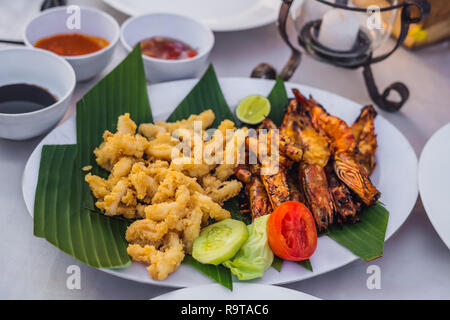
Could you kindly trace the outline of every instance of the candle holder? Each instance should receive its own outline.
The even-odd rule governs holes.
[[[402,82],[394,82],[380,94],[372,72],[371,65],[382,61],[394,53],[406,38],[410,24],[419,22],[430,13],[430,5],[427,0],[405,0],[400,3],[396,0],[304,0],[293,14],[294,22],[297,32],[297,39],[301,49],[293,45],[289,39],[286,26],[289,14],[294,0],[282,0],[278,21],[278,29],[283,40],[291,50],[291,55],[288,61],[279,74],[285,80],[289,80],[299,65],[304,51],[316,59],[339,67],[353,69],[362,67],[364,79],[370,96],[373,101],[379,108],[391,112],[396,112],[402,107],[409,97],[409,90]],[[375,57],[375,53],[387,39],[390,35],[398,13],[401,13],[401,31],[393,48]],[[275,79],[277,72],[272,66],[266,63],[262,63],[253,70],[251,77]],[[400,97],[400,102],[387,99],[392,91],[397,92]],[[380,7],[382,3],[388,3],[388,6]]]

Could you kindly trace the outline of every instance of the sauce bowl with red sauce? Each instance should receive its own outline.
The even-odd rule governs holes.
[[[38,48],[50,51],[62,57],[71,64],[75,72],[77,81],[83,81],[91,79],[103,71],[111,60],[114,50],[117,45],[120,34],[120,28],[115,19],[106,13],[97,9],[86,7],[80,7],[79,18],[80,23],[79,26],[74,23],[70,29],[67,22],[76,22],[69,18],[77,13],[72,11],[68,11],[68,7],[58,7],[44,11],[29,22],[24,33],[24,40],[27,46]]]
[[[204,24],[194,19],[176,14],[160,13],[152,13],[130,18],[124,22],[121,28],[121,42],[129,53],[136,45],[140,44],[142,52],[143,61],[147,80],[153,83],[182,79],[193,78],[203,72],[207,66],[209,54],[214,44],[214,36],[211,30]]]

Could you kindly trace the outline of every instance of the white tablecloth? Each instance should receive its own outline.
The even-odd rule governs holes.
[[[28,157],[42,137],[28,141],[20,142],[0,140],[0,298],[39,299],[148,299],[174,289],[142,284],[120,279],[80,263],[45,241],[32,235],[32,220],[27,211],[22,197],[21,184],[23,170]],[[411,215],[401,228],[385,245],[384,256],[370,263],[357,261],[338,270],[307,280],[286,285],[290,288],[302,291],[324,299],[450,299],[450,252],[437,235],[429,221],[419,198]],[[448,42],[416,52],[400,49],[386,61],[375,66],[374,71],[379,87],[383,88],[395,81],[401,81],[408,85],[411,92],[410,99],[400,113],[392,114],[380,112],[406,135],[418,157],[425,143],[436,130],[450,121],[450,50]],[[236,33],[217,33],[215,46],[211,54],[211,59],[219,76],[248,76],[255,65],[260,62],[269,62],[280,68],[289,56],[289,52],[278,35],[275,24],[260,28]],[[329,90],[363,104],[370,103],[360,70],[345,70],[322,64],[304,55],[300,68],[291,81]],[[96,82],[126,56],[123,48],[119,47],[115,54],[114,60],[101,76],[89,82],[77,85],[69,114],[73,112],[74,103]],[[81,268],[81,289],[69,290],[66,285],[66,267],[76,264]],[[381,270],[381,290],[369,290],[365,284],[369,275],[365,272],[370,264],[377,264]],[[126,17],[98,1],[83,1],[100,7],[111,13],[121,23]]]

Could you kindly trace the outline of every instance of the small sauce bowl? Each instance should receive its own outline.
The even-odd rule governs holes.
[[[67,61],[61,57],[51,52],[42,49],[28,48],[9,48],[0,50],[0,86],[22,83],[37,86],[49,92],[56,98],[56,102],[48,106],[35,111],[23,113],[0,113],[0,138],[15,140],[24,140],[41,135],[55,126],[62,118],[68,109],[70,100],[74,90],[76,82],[75,74],[73,69]]]
[[[193,57],[179,60],[168,60],[150,57],[143,54],[143,62],[147,80],[150,82],[159,82],[190,78],[194,77],[204,70],[207,64],[209,55],[214,43],[214,36],[211,30],[204,24],[194,19],[176,14],[162,13],[150,13],[143,15],[129,18],[122,24],[120,38],[123,46],[129,53],[141,41],[155,36],[176,39],[186,43],[197,51],[197,55]]]
[[[56,7],[58,8],[49,9],[37,16],[28,23],[24,33],[24,40],[27,46],[32,47],[39,40],[58,34],[76,33],[99,37],[108,41],[109,45],[100,50],[87,54],[75,56],[61,56],[70,63],[75,71],[77,81],[85,81],[90,79],[102,72],[111,60],[113,55],[114,50],[118,42],[120,33],[120,28],[116,20],[108,14],[97,9],[85,7],[79,7],[79,29],[77,24],[71,24],[75,19],[76,11],[69,10],[70,7]]]

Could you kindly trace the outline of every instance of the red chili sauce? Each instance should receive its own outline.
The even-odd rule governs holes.
[[[53,52],[59,55],[66,56],[75,56],[89,54],[100,50],[104,48],[109,45],[108,41],[102,38],[98,37],[81,34],[73,33],[75,34],[58,34],[38,40],[35,44],[34,47],[45,49]]]
[[[177,39],[156,36],[141,41],[141,50],[144,55],[154,58],[170,60],[178,60],[192,58],[198,54],[197,51],[187,44]]]

